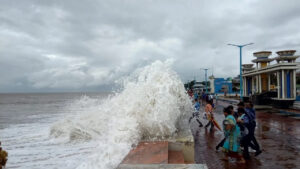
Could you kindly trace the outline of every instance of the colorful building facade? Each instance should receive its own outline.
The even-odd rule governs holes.
[[[211,89],[211,93],[219,94],[223,95],[221,94],[233,94],[234,92],[233,93],[232,79],[228,78],[229,79],[219,78],[215,78],[212,76],[208,79],[210,79]]]
[[[263,51],[252,53],[257,58],[251,61],[257,65],[253,68],[253,64],[243,64],[243,95],[247,97],[253,96],[257,96],[269,92],[274,92],[270,96],[271,102],[276,103],[292,104],[296,97],[296,70],[299,68],[296,59],[300,56],[296,56],[293,54],[297,51],[293,50],[277,51],[278,56],[274,58],[268,58],[273,53],[269,51]],[[275,64],[271,64],[272,60],[277,62]]]

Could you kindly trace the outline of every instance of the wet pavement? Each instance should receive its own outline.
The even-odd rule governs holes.
[[[236,163],[235,159],[230,159],[228,162],[220,160],[224,157],[220,147],[219,151],[216,151],[215,147],[223,138],[223,133],[215,129],[212,133],[209,129],[199,128],[198,125],[192,125],[193,133],[195,141],[195,159],[196,163],[206,163],[209,169],[219,169],[224,168],[229,169],[255,169],[259,168],[266,169],[285,169],[300,168],[300,120],[289,117],[282,116],[278,114],[260,110],[256,111],[257,123],[255,134],[263,152],[257,157],[254,156],[254,150],[250,155],[252,159],[247,160],[246,164],[240,164]],[[227,102],[219,101],[214,114],[217,121],[221,124],[224,118],[223,111],[222,113],[223,107],[229,105]],[[202,122],[207,123],[203,119]]]

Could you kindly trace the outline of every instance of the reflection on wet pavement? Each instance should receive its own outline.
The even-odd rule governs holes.
[[[300,153],[300,120],[288,117],[285,117],[278,114],[260,110],[256,112],[257,120],[256,137],[262,149],[263,153],[257,157],[254,156],[254,150],[251,154],[251,159],[246,162],[246,164],[238,164],[233,159],[228,162],[222,161],[223,154],[222,150],[216,151],[215,147],[223,137],[223,133],[216,130],[212,133],[203,128],[199,129],[198,125],[192,125],[193,133],[195,141],[195,159],[196,163],[206,163],[210,169],[228,168],[233,169],[241,169],[245,168],[250,169],[263,168],[268,169],[272,168],[276,169],[287,168],[285,169],[300,168],[299,151]],[[218,105],[215,112],[215,117],[220,125],[224,118],[222,110],[228,103],[219,101]],[[206,123],[203,119],[202,121]]]

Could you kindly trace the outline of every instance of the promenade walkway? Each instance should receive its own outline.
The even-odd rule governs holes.
[[[254,151],[251,155],[251,159],[245,164],[237,164],[232,160],[228,162],[222,161],[223,154],[222,150],[216,151],[215,147],[223,137],[223,133],[216,130],[211,133],[203,128],[202,127],[199,131],[198,126],[193,126],[194,131],[193,133],[195,140],[195,159],[196,163],[207,164],[209,169],[219,169],[223,168],[238,169],[259,169],[257,168],[265,169],[284,169],[300,168],[300,162],[299,158],[300,152],[300,120],[282,116],[274,113],[272,114],[261,110],[256,112],[257,116],[257,120],[256,137],[261,146],[263,153],[257,157],[254,156]],[[228,106],[229,102],[218,101],[215,117],[221,125],[224,118],[223,112],[222,111],[223,107]]]

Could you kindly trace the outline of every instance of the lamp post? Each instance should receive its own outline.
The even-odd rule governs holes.
[[[240,99],[242,102],[243,98],[243,88],[242,73],[242,48],[246,46],[254,44],[255,43],[251,43],[242,45],[230,44],[226,44],[232,46],[239,47],[240,51]]]

